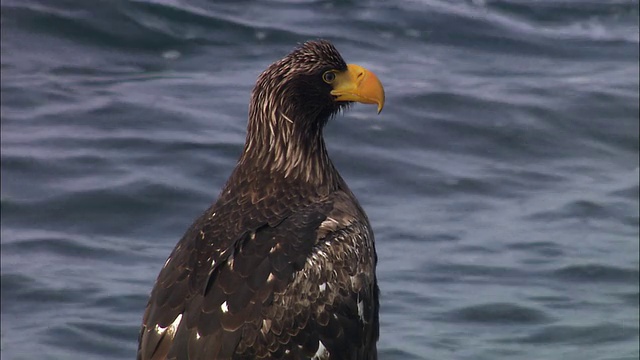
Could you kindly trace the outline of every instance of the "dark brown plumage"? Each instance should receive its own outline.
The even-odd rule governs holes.
[[[242,156],[218,199],[188,230],[173,251],[159,274],[144,314],[137,359],[376,359],[376,342],[378,338],[378,291],[375,274],[376,256],[373,237],[367,217],[328,157],[321,131],[330,118],[351,101],[384,104],[384,93],[375,75],[355,65],[347,65],[334,47],[326,40],[306,43],[281,60],[273,64],[259,77],[251,98],[247,139]]]

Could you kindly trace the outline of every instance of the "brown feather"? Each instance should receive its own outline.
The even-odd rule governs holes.
[[[159,274],[144,315],[139,344],[138,359],[309,359],[315,356],[322,359],[375,359],[378,334],[378,292],[375,274],[376,258],[373,236],[366,215],[330,161],[322,135],[322,130],[327,121],[344,106],[334,101],[328,85],[321,80],[322,73],[328,69],[345,70],[346,64],[334,47],[325,40],[306,43],[281,60],[275,63],[259,76],[251,98],[247,139],[242,156],[215,204],[196,220],[178,243]]]

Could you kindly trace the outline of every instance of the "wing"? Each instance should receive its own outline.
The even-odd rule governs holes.
[[[343,194],[290,211],[284,211],[266,221],[241,221],[251,226],[238,237],[230,241],[221,234],[224,241],[212,242],[210,235],[215,233],[213,223],[200,219],[179,242],[159,276],[146,311],[140,336],[138,359],[219,359],[242,358],[326,358],[353,354],[352,358],[370,358],[363,347],[372,342],[374,354],[377,335],[377,288],[375,284],[375,252],[365,215],[363,222],[361,211],[349,196]]]
[[[249,327],[251,336],[242,339],[237,351],[249,359],[259,358],[278,359],[377,359],[376,342],[378,338],[378,291],[375,275],[376,258],[373,238],[367,218],[352,197],[344,193],[334,195],[331,210],[316,229],[313,246],[307,257],[303,268],[294,273],[291,281],[283,292],[276,292],[270,305],[264,309],[262,323]]]

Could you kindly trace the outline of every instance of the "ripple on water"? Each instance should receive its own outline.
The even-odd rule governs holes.
[[[589,200],[580,199],[564,204],[558,208],[547,210],[537,212],[529,216],[529,219],[541,221],[556,221],[564,219],[596,220],[616,218],[617,213],[616,209],[601,203]]]
[[[109,358],[128,358],[135,354],[135,347],[130,338],[130,334],[136,333],[139,330],[137,326],[122,324],[111,324],[102,322],[86,321],[80,322],[76,321],[48,328],[45,333],[45,337],[44,341],[53,347],[71,349],[75,353],[95,354],[97,350],[102,354],[109,354]]]
[[[550,257],[560,257],[564,255],[564,252],[560,244],[555,243],[546,241],[535,241],[533,242],[511,243],[506,245],[506,247],[513,250],[517,250],[542,256],[546,259]]]
[[[52,234],[52,236],[36,236],[29,239],[24,239],[3,245],[3,250],[12,252],[16,254],[32,254],[35,252],[46,252],[52,254],[69,257],[95,258],[96,259],[107,257],[111,257],[118,260],[122,255],[121,249],[111,249],[101,245],[100,243],[95,243],[90,245],[78,239],[74,239],[72,236],[66,237],[62,237]]]
[[[30,304],[31,311],[35,311],[39,309],[50,309],[58,304],[60,305],[74,303],[79,299],[85,298],[99,293],[101,289],[97,286],[92,288],[87,286],[80,287],[75,285],[71,286],[52,286],[51,284],[39,281],[31,277],[16,274],[4,273],[0,276],[2,287],[3,312],[14,308],[23,310],[26,304]]]
[[[610,192],[610,195],[620,197],[624,199],[638,199],[640,196],[640,185],[636,184],[616,190]],[[637,174],[634,176],[638,176]]]
[[[248,96],[258,73],[300,41],[316,37],[330,37],[348,61],[361,62],[378,74],[388,90],[388,107],[374,122],[369,108],[358,106],[329,124],[326,134],[331,157],[370,215],[378,246],[381,299],[380,359],[559,359],[638,359],[638,216],[637,25],[639,0],[587,1],[411,1],[407,2],[287,1],[260,2],[153,0],[99,2],[31,0],[2,0],[2,271],[0,277],[2,305],[2,358],[121,359],[134,356],[141,317],[158,270],[187,225],[211,203],[236,162],[244,140]]]
[[[556,325],[548,326],[530,335],[519,338],[515,340],[508,340],[513,342],[533,344],[548,344],[559,343],[588,346],[611,342],[618,342],[632,339],[638,336],[640,330],[635,327],[629,327],[606,323],[588,326],[567,326]]]
[[[586,282],[626,283],[637,286],[640,278],[640,272],[636,269],[623,268],[599,264],[585,264],[581,265],[571,265],[553,271],[551,275],[555,278],[565,281]]]
[[[450,311],[445,317],[447,320],[465,322],[492,324],[536,324],[545,323],[553,321],[552,317],[540,310],[512,303],[489,303],[485,304],[475,305],[464,307]]]
[[[622,300],[628,305],[636,308],[640,307],[640,293],[638,292],[632,292],[634,293],[629,293],[617,294],[616,296]]]
[[[483,282],[492,283],[509,283],[520,282],[524,279],[529,279],[530,283],[535,277],[533,272],[528,272],[518,268],[511,267],[484,265],[460,264],[439,264],[430,266],[424,272],[407,275],[415,279],[415,281],[425,281],[425,277],[430,282],[471,283]]]
[[[145,307],[149,297],[145,292],[144,294],[135,294],[112,296],[103,296],[96,299],[92,304],[93,306],[115,312],[126,310],[130,310],[134,312],[138,312]]]
[[[378,357],[382,359],[392,359],[421,360],[425,357],[415,355],[405,351],[398,349],[383,349],[378,351]]]

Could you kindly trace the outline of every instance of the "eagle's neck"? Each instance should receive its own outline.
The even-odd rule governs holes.
[[[304,183],[317,187],[319,191],[336,189],[339,185],[341,180],[328,155],[323,137],[323,128],[330,116],[300,111],[293,104],[285,105],[280,102],[254,95],[249,111],[248,132],[243,153],[238,165],[255,171],[268,173],[275,181]]]

